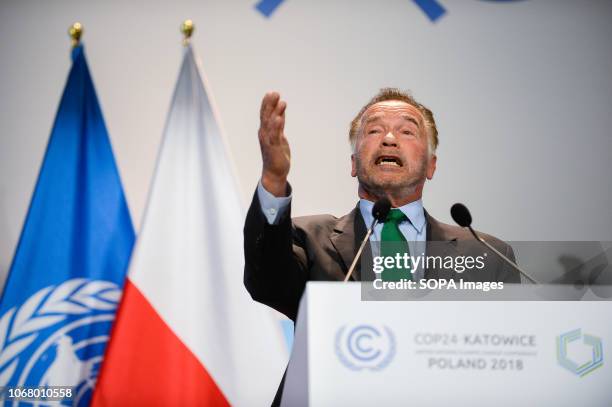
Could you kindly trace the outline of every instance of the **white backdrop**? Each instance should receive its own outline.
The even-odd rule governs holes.
[[[605,0],[532,0],[501,2],[477,0],[439,0],[448,13],[433,23],[412,0],[285,0],[268,19],[254,9],[257,0],[142,1],[0,1],[0,282],[9,268],[70,65],[67,28],[74,20],[83,22],[86,51],[127,196],[133,221],[138,232],[163,126],[180,63],[181,50],[179,25],[186,17],[195,20],[194,48],[208,77],[235,160],[245,206],[249,203],[261,169],[257,136],[259,100],[267,90],[277,89],[288,103],[286,132],[292,147],[293,159],[290,180],[294,187],[294,215],[328,212],[340,216],[352,208],[357,200],[355,180],[350,177],[348,125],[355,113],[380,87],[393,86],[409,90],[435,113],[440,133],[437,173],[425,189],[424,206],[436,217],[449,223],[449,205],[459,200],[471,207],[476,227],[507,240],[612,240],[612,138],[609,130],[612,125],[612,2]]]

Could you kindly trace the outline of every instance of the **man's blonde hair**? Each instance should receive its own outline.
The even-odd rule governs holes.
[[[433,114],[429,109],[415,100],[408,92],[404,92],[396,88],[382,88],[359,112],[351,122],[349,133],[349,139],[353,151],[355,151],[358,137],[361,126],[362,116],[368,108],[377,103],[394,100],[404,102],[416,108],[423,116],[425,125],[428,135],[429,152],[433,155],[438,145],[438,133]]]

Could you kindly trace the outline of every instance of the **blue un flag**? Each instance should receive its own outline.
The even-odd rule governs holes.
[[[6,386],[2,395],[7,401],[7,390],[21,386],[34,387],[71,386],[71,400],[62,403],[78,405],[89,404],[122,290],[135,235],[109,139],[82,46],[73,48],[71,68],[23,228],[0,302],[0,386]]]

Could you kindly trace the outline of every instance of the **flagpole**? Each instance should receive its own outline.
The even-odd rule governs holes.
[[[180,30],[184,37],[183,40],[183,45],[185,46],[189,45],[191,36],[192,36],[193,32],[195,29],[195,27],[192,20],[188,19],[181,24]]]
[[[83,27],[81,23],[80,22],[76,22],[70,26],[68,30],[69,35],[71,39],[71,44],[72,48],[73,48],[77,47],[80,43],[81,38],[83,31]]]

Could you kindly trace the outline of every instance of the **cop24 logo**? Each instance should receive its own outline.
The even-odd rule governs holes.
[[[351,327],[344,326],[340,327],[335,336],[335,351],[338,358],[343,365],[348,368],[355,371],[366,369],[376,371],[384,369],[392,360],[396,351],[396,344],[393,332],[387,326],[378,326],[363,324]]]
[[[577,376],[582,377],[592,372],[603,365],[603,347],[601,338],[581,332],[581,329],[576,329],[565,333],[557,337],[557,360],[560,365]],[[580,358],[579,354],[579,349],[575,349],[579,345],[587,350]],[[582,339],[581,344],[575,341]],[[583,356],[588,354],[588,357]]]
[[[441,1],[435,0],[412,0],[432,22],[435,22],[447,13],[447,12]],[[256,10],[266,17],[269,18],[274,12],[285,0],[260,0],[255,6]],[[487,2],[500,3],[516,2],[525,0],[478,0]]]

